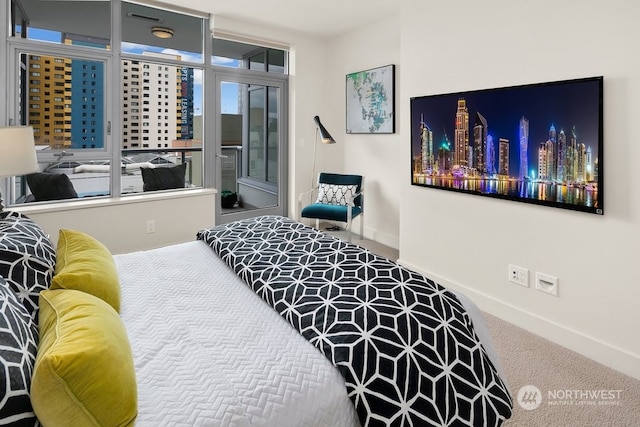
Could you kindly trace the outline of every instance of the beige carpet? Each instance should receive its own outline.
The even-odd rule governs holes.
[[[640,382],[511,324],[485,313],[485,317],[506,374],[514,402],[514,413],[511,419],[506,422],[504,426],[530,426],[629,427],[640,426]],[[540,392],[539,406],[534,409],[525,409],[517,402],[520,388],[531,385],[536,387]],[[524,407],[535,407],[537,402],[523,402]]]
[[[514,402],[513,416],[504,425],[508,427],[640,427],[640,381],[631,378],[491,315],[484,315],[503,366]],[[354,234],[352,242],[393,260],[398,259],[398,251],[370,240],[360,240]],[[328,232],[340,238],[346,238],[346,231]],[[523,386],[522,404],[518,403],[518,395]],[[326,224],[321,224],[323,231]],[[636,334],[631,333],[635,340]]]

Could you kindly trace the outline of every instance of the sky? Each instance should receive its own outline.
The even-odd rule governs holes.
[[[528,156],[529,170],[537,167],[537,155],[539,144],[548,140],[550,127],[554,125],[558,136],[563,128],[568,140],[575,125],[579,142],[591,148],[593,160],[599,156],[599,137],[601,133],[601,107],[602,99],[600,91],[601,79],[586,78],[574,80],[444,94],[423,96],[412,98],[410,102],[411,112],[412,157],[420,153],[419,126],[422,114],[426,123],[433,133],[435,153],[443,140],[445,130],[453,151],[456,110],[459,97],[465,99],[469,115],[469,133],[470,143],[473,138],[473,127],[476,121],[476,111],[487,119],[488,134],[493,136],[497,169],[499,137],[509,139],[510,164],[509,168],[511,177],[518,172],[519,164],[519,122],[522,117],[529,119],[529,133]]]

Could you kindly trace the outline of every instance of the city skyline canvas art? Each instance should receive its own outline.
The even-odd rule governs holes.
[[[603,77],[585,78],[481,90],[415,97],[410,99],[411,121],[411,184],[416,185],[576,210],[603,215],[602,159],[603,149]]]

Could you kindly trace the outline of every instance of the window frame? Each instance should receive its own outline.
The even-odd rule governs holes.
[[[107,76],[112,68],[113,56],[104,53],[96,54],[95,49],[85,48],[80,46],[52,45],[46,42],[26,40],[18,42],[10,40],[8,44],[9,81],[23,84],[24,80],[20,82],[20,54],[47,56],[64,57],[95,62],[102,62],[105,68],[104,79],[105,88],[110,84]],[[73,154],[74,160],[113,160],[113,136],[111,130],[111,119],[113,107],[113,92],[105,89],[104,95],[103,108],[104,136],[104,148],[64,149],[54,149],[38,152],[38,163],[44,163],[56,161],[57,156],[62,150]],[[9,108],[9,122],[24,125],[29,125],[29,123],[21,123],[21,118],[17,117],[20,110],[20,98],[17,91],[9,91],[7,95]],[[22,118],[23,120],[28,118],[26,111]]]

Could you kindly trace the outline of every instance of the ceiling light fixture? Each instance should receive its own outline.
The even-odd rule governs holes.
[[[151,32],[153,35],[159,38],[167,39],[173,37],[174,33],[175,32],[171,29],[166,27],[152,27]]]

